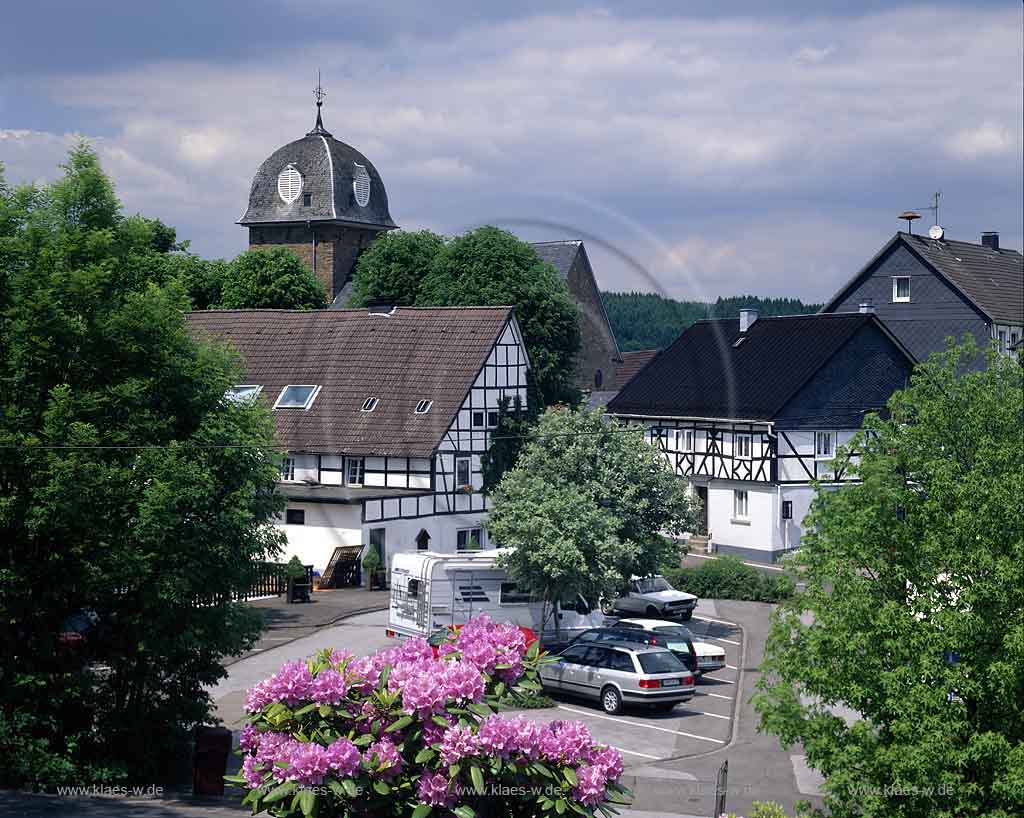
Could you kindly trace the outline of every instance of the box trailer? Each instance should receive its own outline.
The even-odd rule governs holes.
[[[390,576],[391,586],[388,630],[393,636],[428,636],[444,628],[465,623],[473,616],[485,613],[495,622],[506,622],[532,628],[546,645],[567,642],[584,630],[604,624],[605,618],[598,606],[581,597],[549,603],[546,622],[541,622],[544,614],[542,601],[522,592],[497,561],[503,549],[493,549],[450,554],[425,551],[398,553],[393,556]]]

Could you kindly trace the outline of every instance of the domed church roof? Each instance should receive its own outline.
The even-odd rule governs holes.
[[[379,174],[371,162],[356,149],[336,139],[323,127],[318,104],[316,127],[305,136],[280,148],[262,163],[252,183],[247,210],[238,223],[244,225],[320,222],[374,226],[384,229],[396,227],[389,214],[387,195]]]

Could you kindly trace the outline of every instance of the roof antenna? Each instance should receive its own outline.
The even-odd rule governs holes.
[[[933,195],[933,203],[932,205],[916,208],[916,210],[925,210],[932,211],[933,215],[933,226],[939,224],[939,202],[941,195],[941,190],[935,192]]]
[[[326,92],[323,88],[321,82],[320,70],[318,68],[317,75],[317,85],[314,91],[314,96],[316,101],[317,113],[316,123],[314,129],[307,135],[321,135],[330,136],[331,134],[327,132],[322,123],[321,110]]]

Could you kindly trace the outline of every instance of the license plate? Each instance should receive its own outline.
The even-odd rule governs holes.
[[[682,683],[679,679],[666,679],[662,681],[662,687],[671,687],[678,686]]]

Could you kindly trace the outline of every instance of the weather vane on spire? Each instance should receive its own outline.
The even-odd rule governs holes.
[[[317,85],[314,91],[317,109],[317,116],[315,128],[312,133],[319,134],[329,135],[323,126],[321,115],[321,110],[326,92],[323,88],[321,81],[320,71],[318,68],[317,75]]]

